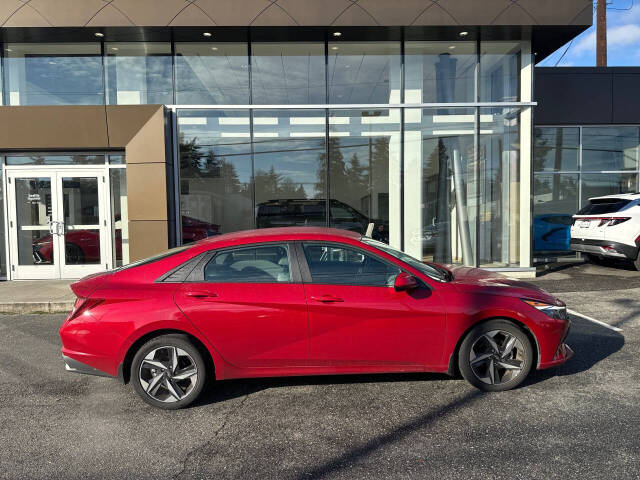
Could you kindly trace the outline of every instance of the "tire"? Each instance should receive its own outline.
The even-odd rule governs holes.
[[[145,402],[157,408],[170,410],[183,408],[195,401],[201,393],[207,380],[207,368],[205,360],[199,350],[189,339],[186,335],[170,334],[154,338],[142,345],[133,358],[130,377],[135,391]]]
[[[65,243],[65,259],[67,264],[85,264],[85,258],[83,250],[77,245],[73,243]]]
[[[633,264],[636,270],[639,271],[640,271],[640,252],[634,261],[633,259]]]
[[[510,390],[521,384],[529,374],[533,366],[534,352],[531,342],[525,332],[511,321],[503,319],[494,319],[476,326],[465,337],[460,347],[458,357],[458,363],[461,374],[468,382],[480,390],[492,392]]]

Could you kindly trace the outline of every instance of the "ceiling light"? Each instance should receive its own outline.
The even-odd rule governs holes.
[[[459,35],[465,37],[463,36],[467,36],[469,32],[467,31],[463,31],[459,33]]]
[[[211,37],[213,35],[209,32],[205,32],[204,31],[203,36],[207,37]]]
[[[331,47],[331,50],[338,50],[339,47],[335,46]]]
[[[104,37],[104,34],[100,32],[96,32],[95,31],[94,36],[101,38]]]
[[[456,46],[452,45],[448,47],[451,51],[452,50],[456,48]]]
[[[118,47],[111,47],[111,50],[116,51],[120,50],[119,49]]]
[[[216,51],[218,50],[218,47],[211,47],[211,50]]]
[[[8,52],[12,52],[13,50],[10,48],[6,48],[7,53]]]
[[[343,34],[341,32],[337,31],[335,32],[333,32],[333,36],[335,37],[339,37]]]

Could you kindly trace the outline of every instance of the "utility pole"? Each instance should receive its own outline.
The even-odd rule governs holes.
[[[607,38],[606,5],[606,0],[597,0],[597,8],[596,17],[597,15],[596,32],[597,41],[596,50],[596,66],[601,67],[607,67]]]

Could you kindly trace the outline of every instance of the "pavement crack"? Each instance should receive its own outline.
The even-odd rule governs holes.
[[[197,452],[205,449],[211,445],[212,443],[225,428],[230,418],[238,413],[242,408],[251,394],[249,391],[235,407],[231,407],[227,413],[221,425],[207,441],[199,445],[188,451],[182,463],[180,471],[172,477],[176,479],[182,476],[185,472],[189,461]]]

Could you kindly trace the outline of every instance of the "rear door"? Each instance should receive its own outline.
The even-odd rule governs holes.
[[[394,278],[401,270],[398,266],[362,249],[337,243],[309,243],[301,243],[298,249],[309,310],[310,365],[320,367],[371,367],[419,369],[439,362],[442,348],[445,316],[442,303],[433,290],[426,285],[411,292],[397,292],[393,287]]]
[[[195,272],[196,277],[182,284],[175,296],[176,302],[183,312],[211,343],[228,363],[240,368],[257,367],[285,367],[306,365],[308,350],[308,326],[306,302],[298,266],[292,254],[292,246],[285,243],[266,243],[219,250],[205,259]]]

